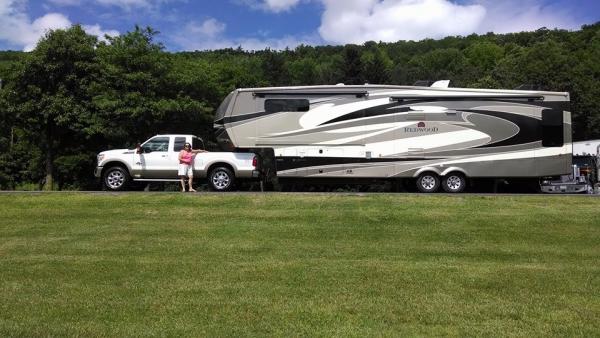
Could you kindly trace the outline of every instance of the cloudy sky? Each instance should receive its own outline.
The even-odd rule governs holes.
[[[134,25],[149,26],[160,31],[159,39],[170,50],[202,50],[241,46],[248,50],[271,48],[275,49],[292,48],[302,43],[311,45],[361,43],[371,40],[378,41],[416,40],[448,36],[491,32],[502,33],[536,29],[540,27],[576,29],[582,25],[600,21],[600,0],[209,0],[0,0],[0,50],[31,50],[46,30],[66,27],[79,22],[89,33],[101,36],[123,33],[132,29]]]

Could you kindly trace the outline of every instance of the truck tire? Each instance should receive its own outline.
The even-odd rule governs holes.
[[[436,173],[426,172],[419,175],[416,181],[417,188],[420,192],[427,193],[431,193],[436,192],[439,188],[440,184],[440,180]]]
[[[466,179],[464,175],[459,173],[450,173],[443,178],[442,183],[442,187],[445,192],[450,193],[458,193],[463,192],[466,187],[467,183]]]
[[[211,170],[208,179],[208,183],[211,190],[220,192],[229,191],[233,188],[235,181],[235,176],[233,172],[228,168],[224,166],[218,166]]]
[[[109,168],[104,171],[103,176],[103,185],[106,190],[113,191],[122,191],[126,189],[130,182],[130,177],[128,171],[124,168],[120,166],[115,166]]]

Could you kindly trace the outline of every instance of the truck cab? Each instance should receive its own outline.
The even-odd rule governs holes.
[[[164,181],[176,181],[180,179],[177,174],[179,163],[178,156],[185,143],[191,143],[193,149],[203,149],[203,143],[201,138],[192,135],[174,134],[161,135],[155,135],[134,149],[119,149],[106,151],[99,153],[97,158],[98,162],[95,171],[95,176],[102,179],[104,189],[117,191],[126,189],[132,181]],[[207,178],[209,186],[212,190],[219,191],[231,190],[238,179],[255,179],[259,177],[257,166],[256,154],[250,153],[214,152],[198,153],[194,157],[193,166],[194,178]]]

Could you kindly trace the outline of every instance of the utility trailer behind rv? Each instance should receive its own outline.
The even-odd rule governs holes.
[[[214,123],[217,139],[223,148],[230,151],[251,151],[260,155],[263,173],[283,179],[318,179],[324,182],[335,179],[381,178],[411,180],[421,192],[436,192],[440,187],[449,192],[462,192],[471,178],[540,178],[568,174],[571,169],[571,119],[568,93],[532,91],[370,85],[351,86],[337,85],[238,89],[230,93],[217,110]]]

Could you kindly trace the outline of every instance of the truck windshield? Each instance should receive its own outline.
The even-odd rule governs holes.
[[[223,118],[232,99],[234,92],[231,92],[224,100],[218,108],[215,115],[215,121],[217,121]]]

